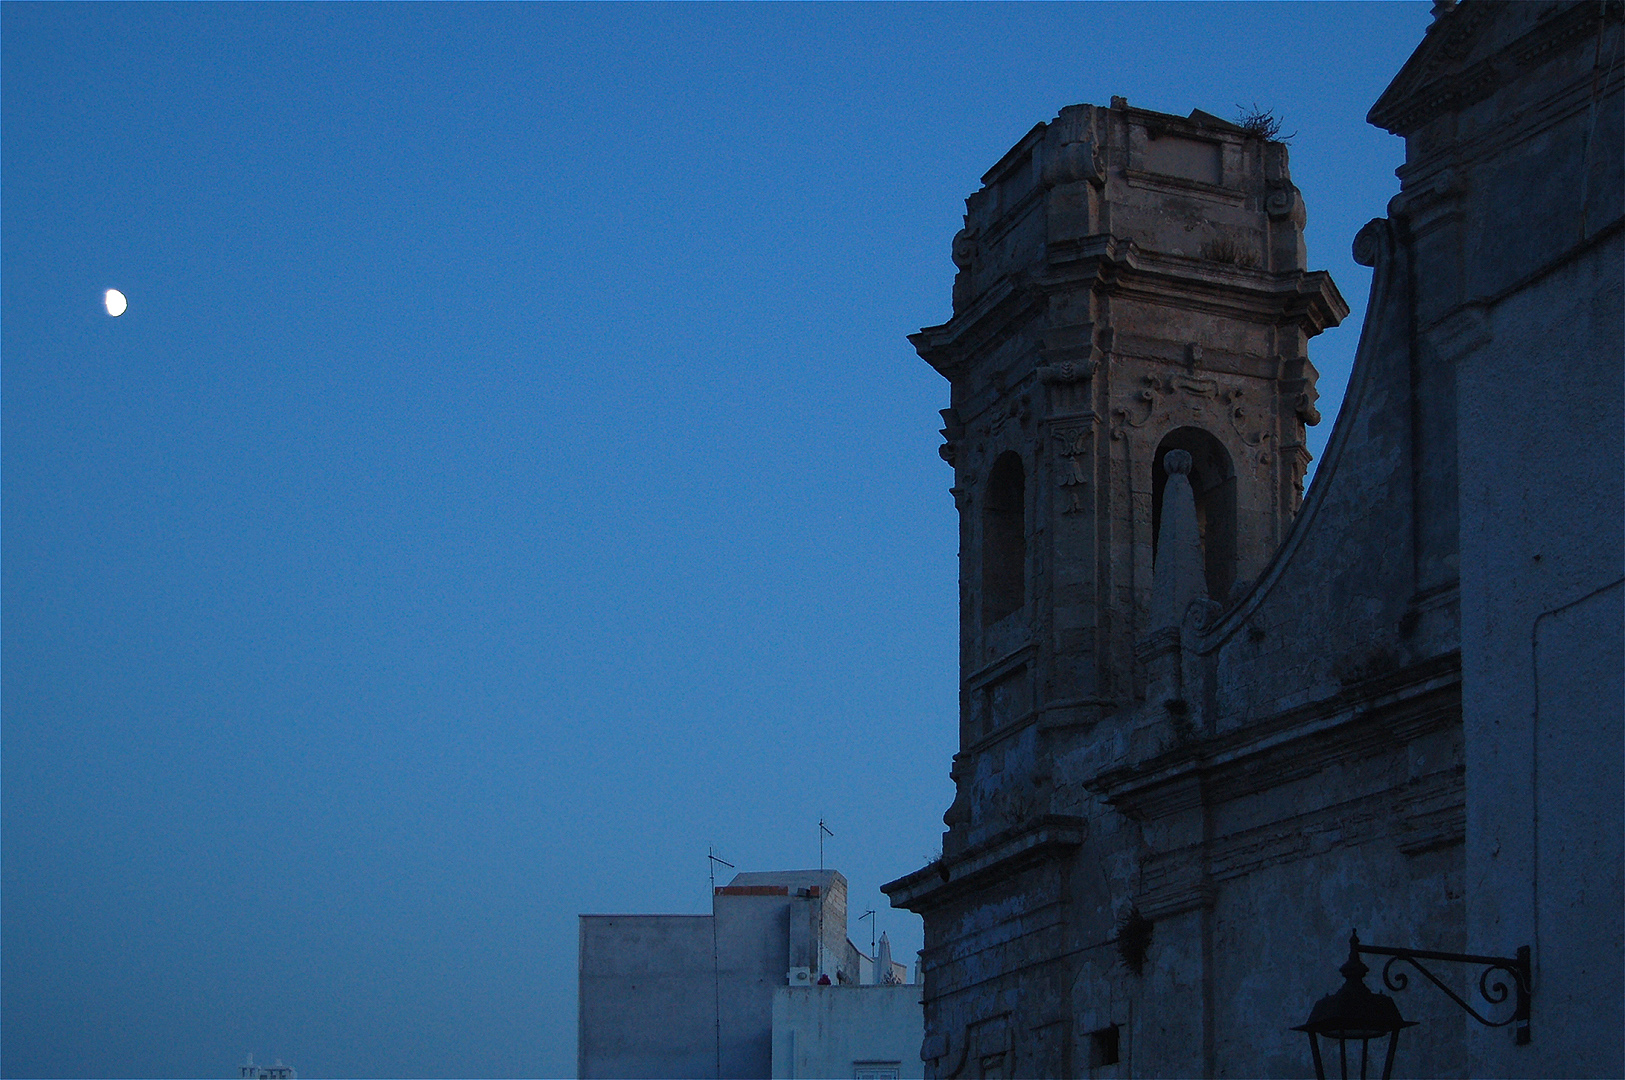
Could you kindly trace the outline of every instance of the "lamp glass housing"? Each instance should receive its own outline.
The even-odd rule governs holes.
[[[1346,980],[1339,990],[1320,999],[1313,1008],[1307,1021],[1291,1030],[1305,1031],[1309,1038],[1317,1080],[1325,1080],[1326,1074],[1318,1040],[1321,1036],[1337,1042],[1341,1076],[1346,1080],[1349,1076],[1348,1044],[1357,1040],[1360,1044],[1359,1076],[1364,1080],[1367,1074],[1370,1041],[1387,1035],[1388,1039],[1382,1076],[1386,1080],[1391,1077],[1399,1031],[1416,1023],[1404,1019],[1391,998],[1371,991],[1363,981],[1369,969],[1359,958],[1357,937],[1351,934],[1349,958],[1339,970]]]

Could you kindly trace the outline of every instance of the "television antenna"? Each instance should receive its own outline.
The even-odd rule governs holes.
[[[715,876],[716,866],[720,864],[729,868],[735,868],[733,864],[716,855],[713,847],[708,847],[707,857],[711,889],[713,946],[713,988],[715,1031],[715,1076],[720,1079],[721,1074],[720,1063],[720,985],[718,937],[715,900],[716,892]]]

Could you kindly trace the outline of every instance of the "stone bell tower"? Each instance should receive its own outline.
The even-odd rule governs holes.
[[[1174,466],[1183,549],[1196,596],[1221,606],[1263,571],[1299,508],[1306,465],[1305,425],[1319,422],[1308,339],[1341,321],[1348,308],[1327,273],[1305,270],[1304,203],[1290,178],[1285,145],[1201,111],[1182,117],[1135,109],[1118,97],[1109,108],[1077,104],[1028,132],[983,178],[953,244],[953,318],[910,337],[922,357],[952,383],[941,454],[952,465],[960,525],[960,748],[952,767],[956,788],[941,860],[886,887],[894,904],[926,915],[928,1033],[929,1075],[1009,1075],[1016,1018],[1033,1031],[1023,1069],[1065,1076],[1077,1063],[1065,1001],[1080,940],[1111,933],[1068,907],[1070,860],[1092,828],[1090,797],[1068,763],[1109,752],[1090,736],[1102,718],[1134,709],[1166,661],[1154,652],[1152,586],[1168,467]],[[970,949],[971,960],[931,961]]]
[[[1140,110],[1116,98],[1110,108],[1076,105],[1032,129],[983,178],[954,241],[954,317],[910,337],[921,355],[952,384],[941,453],[952,465],[961,525],[961,754],[955,772],[967,772],[983,754],[1043,756],[1044,732],[1088,723],[1145,693],[1133,646],[1146,633],[1167,451],[1188,452],[1210,599],[1220,604],[1263,569],[1299,506],[1306,464],[1305,425],[1320,421],[1307,340],[1342,319],[1348,308],[1327,273],[1305,270],[1304,204],[1288,173],[1286,146],[1198,110],[1187,118]],[[1042,785],[980,828],[962,794],[950,816],[950,850],[1017,818],[1028,801],[1045,799]]]

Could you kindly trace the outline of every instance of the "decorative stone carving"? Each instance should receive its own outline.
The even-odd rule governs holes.
[[[1271,189],[1266,199],[1265,208],[1269,217],[1274,220],[1292,219],[1295,213],[1301,215],[1303,211],[1301,194],[1294,185],[1285,184]]]
[[[972,270],[977,255],[977,240],[975,231],[967,226],[955,235],[951,247],[951,258],[958,270],[952,287],[952,305],[956,312],[969,305],[975,297]]]
[[[1270,437],[1268,431],[1256,428],[1249,424],[1247,411],[1241,403],[1245,395],[1244,390],[1237,388],[1232,388],[1224,392],[1222,396],[1229,405],[1227,414],[1236,433],[1248,446],[1258,446]]]
[[[1188,476],[1192,466],[1192,457],[1187,451],[1175,449],[1167,452],[1163,458],[1168,480],[1163,492],[1162,520],[1154,574],[1150,623],[1153,629],[1179,625],[1192,601],[1206,598],[1206,581],[1194,499]]]
[[[1062,490],[1063,501],[1062,514],[1084,513],[1088,508],[1081,497],[1087,490],[1089,481],[1086,471],[1087,456],[1089,452],[1089,440],[1093,430],[1093,424],[1056,428],[1052,433],[1060,448],[1056,471],[1057,484]]]
[[[951,250],[952,261],[960,271],[970,270],[974,260],[977,246],[975,233],[970,228],[960,229],[953,239]]]
[[[1053,433],[1062,447],[1060,453],[1069,463],[1071,467],[1062,481],[1062,486],[1087,484],[1087,480],[1081,470],[1081,464],[1078,459],[1089,452],[1088,439],[1092,432],[1092,425],[1058,429]]]
[[[940,433],[946,441],[938,450],[940,457],[951,465],[955,463],[958,446],[965,433],[965,428],[956,411],[951,408],[939,411],[945,424]]]
[[[1368,267],[1375,267],[1382,252],[1386,249],[1386,245],[1389,223],[1386,219],[1373,219],[1358,232],[1352,245],[1352,257],[1357,264]]]
[[[1070,854],[1087,841],[1073,825],[1064,844],[1046,832],[1056,815],[1106,818],[1084,780],[1126,753],[1125,719],[1139,709],[1148,680],[1134,648],[1148,631],[1152,586],[1172,573],[1152,560],[1155,501],[1167,486],[1151,455],[1174,428],[1196,428],[1229,450],[1224,482],[1201,454],[1202,503],[1176,472],[1172,496],[1184,485],[1185,546],[1198,545],[1192,579],[1206,592],[1199,520],[1215,530],[1217,582],[1257,572],[1294,509],[1284,478],[1262,475],[1230,430],[1233,423],[1273,450],[1285,403],[1304,387],[1302,372],[1265,359],[1339,321],[1346,309],[1326,275],[1306,271],[1293,201],[1283,222],[1265,213],[1270,192],[1295,198],[1282,152],[1257,150],[1243,130],[1211,117],[1162,117],[1118,103],[1116,112],[1080,105],[1027,135],[968,201],[965,228],[955,242],[955,316],[910,339],[951,386],[965,423],[944,412],[942,454],[957,466],[954,493],[962,521],[960,752],[941,859],[887,888],[895,902],[926,915],[935,975],[925,1005],[932,1075],[1069,1075],[1083,1066],[1063,1050],[1080,1045],[1066,994],[1079,952],[1099,947],[1111,972],[1119,971],[1090,873]],[[1182,594],[1168,619],[1167,692],[1153,702],[1161,728],[1186,734],[1157,740],[1158,747],[1191,744],[1207,706],[1193,650],[1211,606]],[[1020,454],[1026,468],[1019,558],[1002,562],[1007,534],[991,528],[985,473],[1008,450]],[[1164,136],[1157,161],[1196,160],[1227,188],[1138,171],[1148,128]],[[988,616],[989,590],[1007,589],[1019,564],[1022,607]],[[1104,830],[1089,860],[1105,860],[1136,839]],[[1200,1075],[1201,1062],[1147,1057],[1166,1075]],[[1020,1024],[977,1026],[1013,1006]],[[1054,187],[1042,202],[1029,196],[1028,178]],[[1201,262],[1191,248],[1204,244],[1229,257]],[[1224,350],[1204,367],[1203,341]],[[1232,386],[1246,389],[1245,402],[1224,397]],[[1149,1049],[1125,1030],[1123,1045]],[[1176,725],[1168,700],[1185,708]],[[1095,443],[1102,422],[1111,438]],[[1133,896],[1127,883],[1108,892]]]
[[[1169,376],[1168,385],[1169,391],[1176,390],[1202,397],[1212,397],[1217,394],[1219,385],[1216,379],[1179,374]]]
[[[1315,403],[1315,398],[1308,390],[1296,395],[1293,402],[1294,414],[1306,425],[1316,425],[1321,422],[1322,416]]]
[[[1079,181],[1087,181],[1097,186],[1104,185],[1105,173],[1103,155],[1091,141],[1078,140],[1064,144],[1045,158],[1042,174],[1042,180],[1046,186]]]
[[[1159,382],[1156,378],[1148,375],[1142,377],[1143,389],[1134,394],[1132,400],[1144,408],[1144,413],[1136,419],[1133,410],[1126,406],[1117,406],[1112,409],[1113,416],[1120,419],[1121,423],[1113,433],[1112,437],[1119,440],[1122,436],[1122,427],[1139,428],[1144,426],[1155,411],[1161,389]]]
[[[955,786],[955,798],[943,815],[943,821],[951,831],[969,822],[970,818],[970,805],[966,794],[967,766],[962,755],[956,754],[951,765],[950,778]]]
[[[989,426],[988,433],[991,438],[998,440],[1004,436],[1007,427],[1013,425],[1018,428],[1025,427],[1031,412],[1031,403],[1029,398],[1024,396],[1013,401],[993,419]]]
[[[1091,380],[1097,367],[1097,360],[1091,359],[1086,362],[1076,362],[1068,361],[1058,364],[1041,366],[1036,369],[1037,379],[1046,384],[1069,384]]]
[[[1089,412],[1091,408],[1090,387],[1098,362],[1092,354],[1088,359],[1081,361],[1069,360],[1036,368],[1036,375],[1040,383],[1048,387],[1050,416],[1074,415]]]

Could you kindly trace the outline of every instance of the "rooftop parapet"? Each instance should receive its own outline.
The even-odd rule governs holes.
[[[1053,121],[1036,125],[982,179],[983,187],[966,200],[965,228],[954,239],[953,258],[960,270],[954,289],[955,312],[963,310],[1004,277],[1042,273],[1058,253],[1092,237],[1112,237],[1143,252],[1264,275],[1298,274],[1305,269],[1303,200],[1290,178],[1287,146],[1252,130],[1196,109],[1187,118],[1132,107],[1116,97],[1109,108],[1085,104],[1065,107]]]

